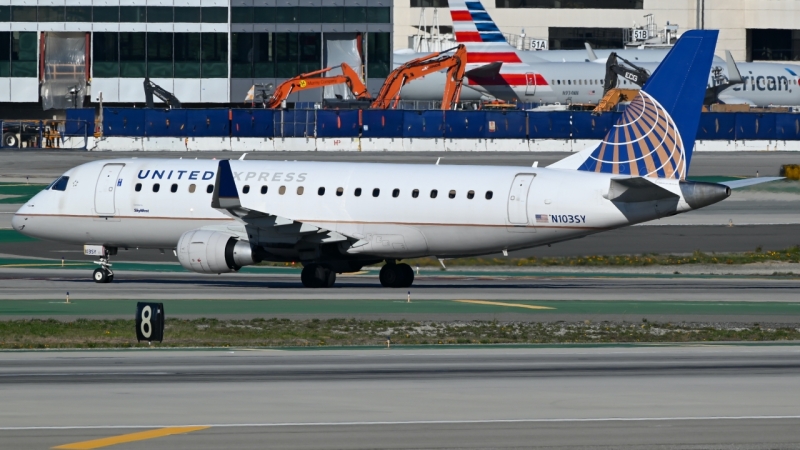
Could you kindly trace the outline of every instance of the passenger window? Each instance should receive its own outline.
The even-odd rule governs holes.
[[[323,196],[325,193],[325,188],[323,187],[319,187],[318,190],[318,194],[319,196]]]
[[[456,196],[456,191],[454,190],[450,190],[448,196],[450,199],[454,199]]]
[[[209,184],[207,187],[206,192],[209,194],[213,193],[214,189],[214,185],[213,184]]]
[[[304,191],[304,187],[303,186],[299,186],[296,191],[297,195],[303,195]]]
[[[178,189],[178,185],[175,183],[174,182],[171,186],[170,190],[172,193],[176,193]]]
[[[356,188],[354,192],[354,194],[356,197],[360,197],[362,191],[361,188]]]
[[[338,187],[336,192],[336,196],[342,196],[343,194],[343,189],[342,187]]]
[[[467,196],[468,199],[473,199],[475,194],[473,190],[469,190],[471,191],[468,191]]]
[[[412,192],[412,197],[414,198],[418,198],[419,194],[419,190],[418,189],[414,189]]]
[[[159,192],[160,188],[160,184],[157,183],[153,185],[152,191],[155,193]]]
[[[63,176],[62,176],[53,183],[49,188],[50,189],[60,191],[64,191],[67,187],[69,179],[69,177]]]
[[[250,190],[250,186],[249,185],[245,185],[242,189],[242,193],[244,194],[248,194]]]
[[[142,187],[142,185],[141,183],[137,183],[135,186],[135,190],[136,192],[140,192]]]
[[[286,190],[286,186],[280,186],[279,191],[279,195],[284,195]]]
[[[262,195],[266,194],[268,191],[268,186],[264,185],[263,184],[260,190],[260,191]]]
[[[400,192],[400,190],[396,188],[395,188],[392,193],[392,197],[397,198],[399,196]]]
[[[196,190],[196,185],[194,184],[190,184],[188,189],[189,193],[194,193]]]
[[[378,188],[374,188],[372,192],[372,196],[374,197],[378,197],[380,193],[380,189]]]
[[[434,189],[435,190],[431,190],[430,197],[430,198],[434,199],[436,198],[438,194],[438,190]]]
[[[485,195],[485,198],[488,200],[492,199],[493,195],[493,192],[491,191],[487,191]]]

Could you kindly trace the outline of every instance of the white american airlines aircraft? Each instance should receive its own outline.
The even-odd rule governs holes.
[[[467,46],[467,82],[461,96],[461,101],[495,98],[507,101],[568,104],[573,103],[597,104],[603,96],[603,83],[606,75],[605,58],[599,58],[590,62],[548,62],[541,58],[549,52],[519,51],[507,43],[501,32],[479,0],[450,0],[449,5],[456,41]],[[726,79],[740,82],[720,91],[717,98],[727,104],[746,104],[763,107],[776,105],[793,106],[800,105],[800,66],[792,64],[754,63],[737,63],[715,58],[712,68]],[[436,100],[441,98],[441,86],[444,81],[444,73],[436,73],[403,87],[402,98],[412,100]],[[664,50],[621,50],[617,53],[651,73],[656,69]],[[395,53],[395,65],[419,55]],[[639,86],[620,77],[620,87],[634,89]],[[718,85],[710,67],[707,77],[708,87]]]
[[[601,144],[573,155],[546,168],[302,162],[123,159],[90,162],[73,168],[23,206],[12,219],[13,228],[29,236],[99,248],[100,266],[94,273],[95,282],[106,282],[114,279],[108,260],[122,247],[174,249],[183,268],[202,273],[219,274],[263,261],[300,261],[304,267],[301,278],[306,287],[332,287],[337,273],[358,271],[365,265],[387,261],[380,273],[381,284],[392,287],[409,287],[415,278],[412,269],[400,260],[431,255],[443,258],[490,254],[550,244],[701,208],[727,198],[731,188],[772,180],[762,178],[719,184],[686,181],[707,77],[718,33],[714,31],[687,31]]]

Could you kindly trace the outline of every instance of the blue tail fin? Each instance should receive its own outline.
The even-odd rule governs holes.
[[[652,75],[617,123],[600,144],[579,168],[584,171],[664,178],[684,179],[688,171],[698,127],[704,97],[718,35],[717,30],[692,30],[684,33]]]

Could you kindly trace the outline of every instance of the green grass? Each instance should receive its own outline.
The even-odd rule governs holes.
[[[24,183],[0,183],[0,195],[5,196],[12,196],[14,197],[0,198],[0,204],[14,204],[25,203],[42,190],[47,187],[47,185],[37,184],[32,184],[28,185]]]
[[[747,326],[664,324],[644,322],[633,324],[579,322],[570,324],[484,321],[460,322],[425,322],[345,319],[311,320],[270,319],[232,320],[198,319],[194,320],[167,319],[165,330],[165,341],[153,345],[165,347],[304,347],[357,346],[384,346],[388,335],[394,345],[517,344],[660,343],[717,342],[746,341],[754,342],[775,341],[798,341],[800,332],[792,327],[769,328],[754,324]],[[147,346],[136,341],[134,320],[90,320],[82,319],[72,322],[61,322],[53,320],[27,320],[0,322],[0,349],[61,348],[116,348]]]

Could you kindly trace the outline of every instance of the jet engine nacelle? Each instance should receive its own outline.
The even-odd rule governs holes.
[[[248,241],[240,240],[233,235],[218,231],[200,230],[193,230],[183,233],[178,242],[178,257],[181,264],[184,268],[200,273],[217,274],[238,271],[242,266],[254,264],[258,262]]]

